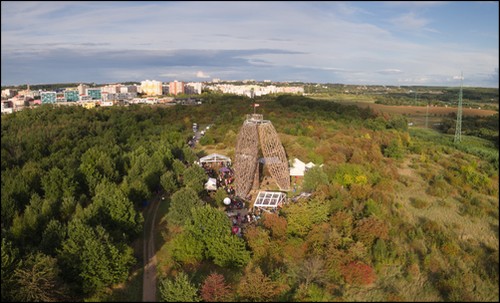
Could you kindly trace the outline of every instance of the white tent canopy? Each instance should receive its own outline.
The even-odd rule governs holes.
[[[213,191],[217,190],[217,186],[216,179],[214,178],[209,178],[207,182],[205,184],[205,189],[208,190],[213,190]]]
[[[306,164],[297,158],[294,158],[294,160],[291,167],[290,168],[290,176],[299,176],[303,177],[306,171],[316,166],[314,163],[310,162]],[[319,166],[322,167],[323,165]]]
[[[201,163],[199,164],[206,163],[216,163],[218,162],[231,163],[231,159],[229,157],[215,153],[214,153],[201,158],[200,158],[199,162]]]
[[[294,158],[294,160],[292,164],[292,167],[290,167],[290,176],[304,176],[304,175],[306,168],[306,164],[300,160],[296,158]]]
[[[282,204],[286,202],[286,194],[281,192],[259,191],[259,192],[256,198],[253,206],[255,207],[266,208],[276,208],[280,206],[282,206]]]
[[[310,162],[306,164],[305,163],[305,167],[308,169],[312,168],[312,167],[316,166],[314,163]]]

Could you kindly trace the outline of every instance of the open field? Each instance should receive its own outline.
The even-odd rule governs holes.
[[[368,107],[372,109],[377,112],[384,113],[398,114],[417,115],[421,115],[425,116],[426,112],[426,107],[412,106],[392,106],[380,104],[371,103],[363,102],[342,102],[342,104],[353,104],[364,108]],[[429,109],[429,116],[437,115],[440,116],[446,116],[457,112],[457,107],[436,107],[431,106]],[[463,107],[463,116],[490,116],[498,113],[497,111],[469,108]]]

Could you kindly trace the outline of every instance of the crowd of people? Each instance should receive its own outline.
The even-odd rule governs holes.
[[[261,209],[246,208],[245,205],[247,203],[235,195],[234,182],[234,173],[230,162],[217,162],[213,163],[202,163],[202,167],[205,171],[208,177],[216,179],[216,184],[217,188],[223,188],[228,195],[230,202],[226,207],[226,212],[232,225],[232,233],[241,237],[243,232],[243,228],[248,224],[254,223],[261,219],[262,213]]]

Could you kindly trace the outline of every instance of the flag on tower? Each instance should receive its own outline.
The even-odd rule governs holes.
[[[256,107],[261,106],[259,104],[255,103],[254,102],[254,107]]]

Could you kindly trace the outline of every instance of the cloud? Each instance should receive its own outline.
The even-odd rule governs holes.
[[[398,16],[398,17],[391,19],[391,22],[396,26],[404,28],[402,29],[413,30],[419,30],[425,28],[425,26],[429,24],[430,22],[429,20],[425,18],[421,18],[417,17],[415,13],[411,12],[406,14]]]
[[[377,71],[378,73],[383,74],[398,74],[402,73],[402,71],[398,69],[383,69],[385,70],[381,70]]]
[[[208,76],[281,80],[294,78],[313,81],[353,83],[387,81],[383,84],[398,83],[398,79],[413,79],[420,81],[450,81],[452,75],[463,69],[468,78],[490,85],[499,77],[491,70],[498,67],[498,38],[498,29],[491,30],[473,22],[467,25],[474,35],[465,31],[458,35],[450,30],[449,20],[439,17],[451,14],[468,14],[462,5],[454,5],[443,2],[403,2],[399,3],[379,2],[237,2],[184,2],[180,1],[154,2],[28,2],[2,1],[1,32],[2,84],[14,83],[58,81],[86,77],[100,81],[114,81],[125,76],[138,78],[176,77],[180,80],[196,80],[199,71]],[[477,33],[490,34],[488,48],[482,46]],[[481,10],[492,10],[490,4]]]
[[[29,80],[25,77],[26,69],[35,71],[30,74],[30,83],[46,83],[50,74],[53,82],[63,82],[73,78],[75,74],[90,78],[94,76],[94,82],[115,82],[121,71],[124,71],[124,75],[135,75],[131,81],[141,80],[141,78],[166,77],[181,80],[195,80],[201,78],[209,78],[211,70],[223,70],[227,71],[242,70],[250,71],[260,68],[261,62],[253,57],[257,55],[274,54],[282,56],[292,56],[300,53],[286,50],[270,49],[220,50],[195,50],[189,49],[164,51],[158,50],[114,50],[59,48],[51,50],[41,50],[35,47],[32,49],[2,51],[2,81],[9,80],[1,83],[24,83]],[[48,75],[42,76],[44,71]]]
[[[383,3],[387,6],[397,6],[401,7],[420,8],[424,8],[441,6],[445,5],[449,3],[449,1],[386,1]]]
[[[210,78],[210,76],[205,74],[203,71],[199,71],[196,73],[196,77],[199,78]]]

